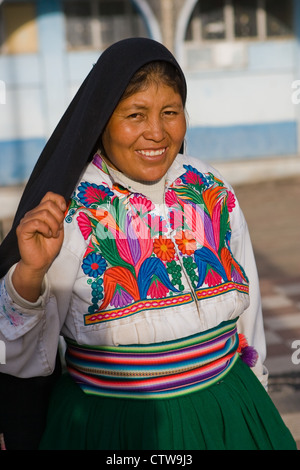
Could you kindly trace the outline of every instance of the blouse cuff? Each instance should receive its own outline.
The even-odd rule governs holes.
[[[14,287],[12,280],[12,276],[16,266],[16,264],[11,267],[6,276],[5,282],[6,290],[9,296],[15,304],[24,309],[29,310],[41,309],[44,305],[49,292],[49,286],[46,275],[44,278],[42,285],[42,290],[41,294],[38,299],[34,302],[30,302],[20,296]]]

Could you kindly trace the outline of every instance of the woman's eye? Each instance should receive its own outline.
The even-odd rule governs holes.
[[[133,119],[137,119],[142,117],[142,114],[140,113],[133,113],[129,115],[128,118]]]

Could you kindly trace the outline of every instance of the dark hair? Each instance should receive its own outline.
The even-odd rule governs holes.
[[[155,61],[147,64],[140,68],[133,76],[120,100],[125,99],[142,90],[148,87],[150,83],[156,83],[160,82],[174,89],[174,91],[180,94],[184,106],[185,106],[186,94],[185,84],[177,68],[170,63],[162,61]]]

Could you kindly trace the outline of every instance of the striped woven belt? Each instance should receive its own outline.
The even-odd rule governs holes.
[[[220,380],[226,375],[235,362],[238,356],[237,350],[239,341],[236,326],[236,321],[229,321],[221,324],[217,327],[205,332],[173,341],[147,345],[136,345],[112,347],[108,346],[100,347],[79,345],[71,340],[67,340],[66,362],[69,373],[86,394],[102,396],[128,398],[168,398],[185,394],[203,389]]]

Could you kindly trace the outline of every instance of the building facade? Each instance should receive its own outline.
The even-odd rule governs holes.
[[[103,50],[117,40],[132,36],[146,36],[162,42],[175,54],[185,73],[188,85],[187,109],[189,118],[186,146],[187,153],[215,164],[227,162],[257,162],[275,157],[284,160],[299,155],[300,93],[300,0],[154,0],[52,0],[20,1],[0,0],[0,186],[20,184],[27,179],[41,150],[79,86]]]

